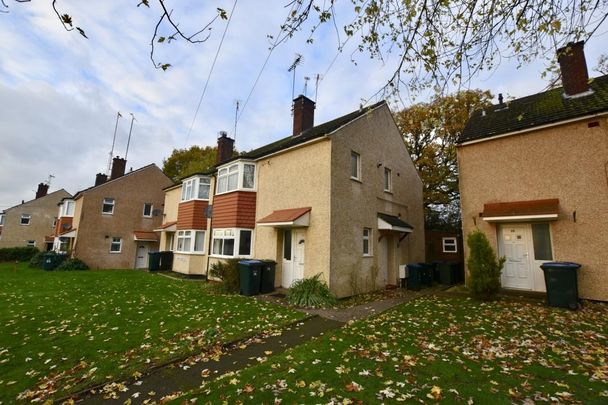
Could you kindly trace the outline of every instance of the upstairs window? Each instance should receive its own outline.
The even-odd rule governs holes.
[[[457,239],[454,237],[443,237],[442,240],[443,253],[457,253]]]
[[[20,225],[30,225],[31,219],[31,215],[29,214],[22,214],[20,220]]]
[[[244,189],[251,190],[255,188],[255,164],[239,162],[218,170],[217,182],[217,194],[221,194],[240,189]]]
[[[122,244],[122,238],[118,237],[112,237],[112,241],[110,247],[110,253],[119,253],[121,252]]]
[[[351,151],[351,179],[360,180],[361,180],[361,173],[360,156],[359,154],[353,151]]]
[[[72,216],[74,215],[75,203],[74,201],[65,201],[63,205],[63,209],[62,216]]]
[[[370,241],[371,241],[372,230],[369,228],[363,228],[363,255],[366,256],[371,256],[372,254]]]
[[[103,200],[102,213],[110,215],[113,214],[115,203],[115,199],[113,198],[104,198]]]
[[[384,191],[388,192],[392,192],[392,173],[391,169],[387,168],[384,168]]]
[[[149,203],[144,203],[143,210],[143,217],[152,217],[153,208],[153,204]]]
[[[210,177],[195,177],[184,181],[182,185],[182,192],[181,201],[186,201],[194,199],[209,200]]]

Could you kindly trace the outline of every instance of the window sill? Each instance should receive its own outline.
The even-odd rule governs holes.
[[[363,254],[362,257],[365,258],[372,258],[375,256],[372,254]]]
[[[231,193],[238,192],[256,192],[256,189],[254,188],[248,189],[250,188],[239,188],[237,189],[236,189],[219,193],[220,192],[215,193],[214,197]]]
[[[123,252],[119,251],[111,251],[108,253],[113,254],[119,254]]]
[[[207,254],[204,252],[181,251],[176,251],[178,250],[172,252],[175,254],[181,254],[188,255],[203,256]]]
[[[384,189],[383,192],[388,194],[393,195],[393,194],[392,190],[388,190]]]
[[[180,200],[180,203],[183,203],[193,201],[209,201],[209,198],[206,199],[202,198],[189,198],[191,199],[184,200]]]
[[[150,216],[144,216],[146,215],[142,216],[142,218],[146,219],[150,219],[154,217]]]
[[[102,212],[102,215],[108,216],[112,216],[113,215],[113,211],[112,213],[106,213]]]
[[[362,180],[358,178],[352,177],[351,175],[350,180],[351,180],[358,183],[362,184]]]
[[[232,256],[216,255],[212,255],[214,254],[208,256],[211,258],[220,259],[252,259],[253,257],[252,255],[246,256]]]

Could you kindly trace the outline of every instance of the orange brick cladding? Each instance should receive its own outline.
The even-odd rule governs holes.
[[[205,211],[208,206],[208,201],[194,200],[191,201],[181,202],[178,207],[177,224],[177,230],[188,230],[192,229],[205,230],[207,227],[207,218],[205,215]]]
[[[242,228],[255,228],[256,196],[256,192],[249,192],[237,191],[226,194],[218,195],[214,197],[212,227],[215,228],[231,228],[235,227]]]
[[[67,231],[72,228],[72,225],[73,217],[62,217],[57,220],[54,232],[54,235],[57,236],[62,233]]]

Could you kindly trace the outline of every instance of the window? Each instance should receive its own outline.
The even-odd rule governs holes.
[[[62,216],[72,216],[74,215],[75,203],[74,201],[66,201],[63,203],[62,212]]]
[[[167,232],[166,239],[165,250],[169,251],[173,251],[174,233],[172,232]]]
[[[370,241],[371,241],[372,230],[369,228],[363,228],[363,255],[366,256],[371,256],[372,254],[371,245]]]
[[[115,202],[114,198],[104,198],[103,201],[102,213],[105,214],[113,214],[115,203]]]
[[[239,162],[218,170],[217,185],[217,193],[219,194],[241,189],[255,189],[255,165],[250,163],[245,163]]]
[[[23,225],[30,225],[31,219],[31,215],[29,214],[23,214],[21,215],[20,224]]]
[[[176,252],[193,253],[204,253],[205,237],[205,231],[187,230],[181,230],[177,232],[177,245]]]
[[[198,191],[197,195],[199,199],[207,200],[209,199],[210,183],[210,178],[206,177],[201,177],[200,179],[199,177],[198,187]]]
[[[532,224],[532,230],[534,253],[534,260],[546,260],[548,261],[553,260],[551,244],[550,227],[548,223],[540,223],[536,224]]]
[[[196,177],[190,179],[183,182],[182,187],[182,193],[181,200],[186,201],[196,199],[209,200],[210,177]]]
[[[443,253],[457,253],[457,238],[453,237],[444,237],[442,239]]]
[[[55,228],[57,224],[58,220],[58,218],[56,217],[54,217],[52,228]]]
[[[28,240],[27,242],[27,246],[30,247],[35,247],[36,245],[36,241],[34,240]]]
[[[146,217],[152,217],[153,205],[154,204],[148,203],[144,203],[143,212],[143,216]]]
[[[192,194],[193,184],[194,180],[188,180],[190,181],[185,181],[182,185],[182,201],[186,201],[192,199]]]
[[[384,168],[384,191],[388,192],[392,192],[392,173],[391,169],[387,168]]]
[[[4,221],[4,215],[2,214],[0,214],[0,225],[3,225]]]
[[[361,177],[360,156],[357,152],[351,151],[351,177],[352,179],[361,180]]]
[[[290,261],[291,259],[292,247],[291,249],[292,234],[290,229],[286,229],[283,233],[284,240],[283,247],[283,258],[286,260]]]
[[[242,229],[215,229],[213,233],[212,251],[213,255],[229,257],[245,257],[251,255],[252,245],[252,230]]]
[[[118,237],[112,237],[112,240],[110,248],[110,253],[119,253],[121,252],[122,242],[122,238]]]
[[[191,231],[178,231],[177,234],[177,249],[175,249],[179,252],[190,252],[191,246]]]

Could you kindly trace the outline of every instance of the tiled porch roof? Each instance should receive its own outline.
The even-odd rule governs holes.
[[[484,205],[483,218],[487,220],[491,218],[514,217],[552,216],[557,217],[559,209],[559,199],[544,199],[542,200],[535,200],[508,202],[490,203]]]
[[[299,218],[303,215],[311,211],[311,207],[301,207],[303,208],[298,208],[278,210],[274,211],[269,215],[257,221],[259,223],[281,223],[294,221]]]

